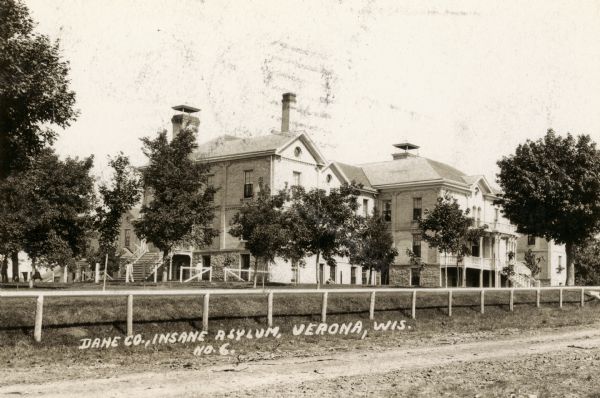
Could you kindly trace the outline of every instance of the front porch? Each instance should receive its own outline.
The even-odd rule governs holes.
[[[516,251],[517,240],[516,236],[490,232],[471,247],[472,256],[465,256],[459,259],[453,254],[438,253],[437,257],[440,273],[440,287],[501,287],[507,285],[507,277],[501,272],[514,258]]]

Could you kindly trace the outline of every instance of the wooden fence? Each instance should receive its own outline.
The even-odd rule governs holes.
[[[36,342],[41,342],[43,317],[44,297],[127,297],[127,336],[133,335],[133,308],[134,296],[203,296],[203,303],[202,322],[203,330],[208,331],[209,319],[210,296],[267,296],[267,323],[270,328],[273,324],[273,300],[275,295],[322,295],[321,316],[321,321],[326,322],[327,314],[328,295],[357,294],[370,295],[369,318],[374,319],[376,299],[377,293],[411,294],[411,318],[416,319],[417,299],[419,293],[430,293],[447,294],[448,300],[448,316],[452,316],[453,294],[458,293],[469,293],[478,292],[480,296],[480,313],[485,313],[485,296],[487,292],[495,293],[502,292],[508,293],[508,303],[510,311],[514,311],[514,292],[536,292],[536,306],[540,308],[540,299],[542,291],[559,291],[559,307],[563,308],[563,291],[575,291],[580,293],[580,304],[582,308],[585,304],[585,294],[592,291],[596,292],[600,291],[600,287],[591,286],[581,287],[560,286],[560,287],[516,288],[421,288],[415,289],[393,288],[361,288],[317,289],[235,289],[161,290],[121,290],[99,291],[50,291],[46,292],[34,291],[0,291],[0,298],[16,298],[37,297],[37,302],[35,315],[34,338]]]

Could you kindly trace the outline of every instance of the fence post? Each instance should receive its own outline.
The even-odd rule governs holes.
[[[101,264],[97,263],[95,265],[95,275],[94,279],[96,284],[98,284],[100,279],[100,265]]]
[[[158,264],[155,264],[154,274],[153,278],[154,276],[154,282],[156,285],[157,281],[158,269]]]
[[[514,311],[514,289],[511,289],[510,292],[510,296],[509,307],[511,312]]]
[[[452,290],[449,290],[448,293],[448,316],[452,317]]]
[[[581,288],[581,307],[583,308],[585,304],[585,288]]]
[[[227,267],[224,267],[223,271],[224,273],[224,282],[227,282],[227,274],[228,270]]]
[[[203,310],[202,317],[203,327],[203,331],[208,331],[209,310],[209,306],[210,294],[208,293],[204,295],[203,300]]]
[[[34,340],[37,342],[41,342],[42,326],[43,312],[43,308],[44,296],[40,294],[37,298],[35,317],[34,334]]]
[[[484,314],[485,310],[485,303],[484,305],[485,297],[485,291],[483,288],[480,293],[480,299],[481,311],[480,309],[481,314]]]
[[[370,295],[370,301],[369,314],[369,318],[370,320],[374,320],[375,304],[376,296],[376,292],[374,291],[372,291]]]
[[[563,306],[563,290],[561,287],[559,290],[559,308],[562,308]]]
[[[541,290],[538,288],[536,292],[536,307],[539,308],[540,306],[540,302]]]
[[[268,327],[272,327],[273,323],[273,294],[274,293],[270,292],[268,294],[268,315],[267,313],[268,321]]]
[[[209,282],[212,282],[212,266],[210,266],[209,271]]]
[[[180,283],[183,283],[183,267],[180,267]]]
[[[415,290],[413,290],[412,295],[412,300],[411,315],[412,319],[416,319],[416,301],[417,291]]]
[[[321,322],[325,323],[326,322],[327,312],[327,308],[328,292],[324,292],[322,298],[322,307],[321,318]]]
[[[132,336],[133,334],[133,295],[128,295],[127,304],[127,336]]]

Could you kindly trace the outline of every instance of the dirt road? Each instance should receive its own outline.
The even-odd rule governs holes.
[[[322,383],[326,384],[337,378],[360,379],[366,376],[375,378],[398,371],[406,372],[434,368],[452,368],[479,363],[492,363],[496,361],[523,361],[541,354],[547,354],[555,360],[563,358],[562,353],[591,350],[596,353],[600,347],[600,330],[595,327],[576,330],[546,332],[533,336],[464,343],[427,346],[410,349],[392,349],[378,352],[368,351],[358,351],[306,358],[291,358],[242,363],[236,366],[212,366],[197,370],[135,373],[100,379],[72,380],[34,384],[7,385],[0,388],[0,396],[71,397],[188,397],[211,396],[234,393],[239,396],[273,396],[293,394],[297,386],[308,383],[318,386]],[[335,386],[331,387],[327,395],[336,395]]]

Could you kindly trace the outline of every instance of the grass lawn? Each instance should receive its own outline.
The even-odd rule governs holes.
[[[276,339],[243,339],[231,342],[235,355],[193,355],[194,348],[203,343],[174,344],[78,350],[83,338],[126,337],[126,297],[63,298],[46,296],[44,302],[42,343],[35,343],[32,338],[36,298],[0,298],[0,363],[15,370],[14,374],[7,372],[7,383],[22,370],[37,366],[42,367],[45,378],[79,377],[109,375],[116,371],[137,371],[179,368],[219,363],[228,363],[286,356],[310,356],[329,352],[362,349],[381,349],[417,344],[440,343],[459,335],[468,335],[470,339],[491,339],[503,334],[523,333],[533,329],[594,324],[600,319],[600,301],[588,298],[585,307],[581,309],[579,292],[564,292],[562,309],[558,305],[558,291],[542,291],[541,307],[537,309],[535,293],[515,292],[513,312],[508,307],[508,291],[486,293],[485,314],[480,314],[479,292],[454,292],[452,318],[447,315],[447,293],[418,293],[416,319],[410,319],[411,292],[401,290],[397,293],[377,293],[375,322],[406,320],[405,330],[381,332],[373,330],[373,322],[369,320],[369,294],[329,293],[327,324],[361,321],[368,333],[364,339],[358,334],[310,336],[292,336],[293,325],[321,322],[321,295],[286,294],[274,296],[274,325],[279,327],[283,337]],[[149,340],[154,334],[197,331],[202,325],[202,297],[134,297],[133,332]],[[215,344],[214,337],[218,330],[266,328],[267,296],[231,296],[211,296],[208,342]]]

